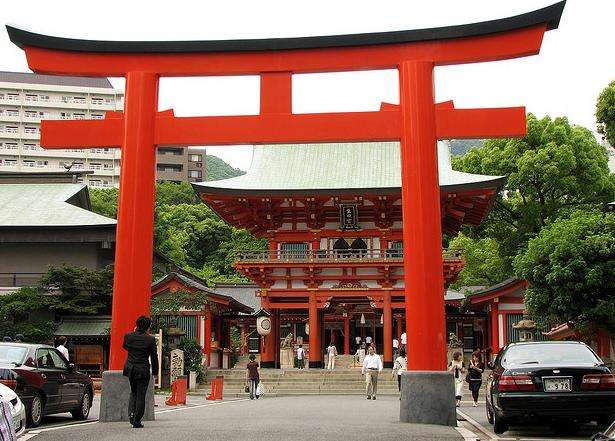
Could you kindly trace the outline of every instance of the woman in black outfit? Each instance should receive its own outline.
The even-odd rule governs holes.
[[[473,401],[474,401],[473,406],[477,407],[478,403],[478,399],[479,393],[482,383],[482,374],[484,371],[484,366],[482,362],[482,358],[479,351],[475,351],[472,356],[469,366],[468,373],[469,388],[472,393]]]

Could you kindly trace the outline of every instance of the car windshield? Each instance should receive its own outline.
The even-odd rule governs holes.
[[[538,365],[543,364],[552,365],[554,364],[558,365],[588,364],[586,363],[595,364],[600,362],[592,351],[585,346],[580,344],[550,344],[534,344],[513,346],[509,347],[503,355],[502,362],[502,366],[521,365]]]
[[[6,345],[2,345],[0,348],[0,363],[22,364],[27,353],[27,349],[23,347]]]

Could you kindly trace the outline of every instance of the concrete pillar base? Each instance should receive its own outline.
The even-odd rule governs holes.
[[[127,377],[122,376],[122,371],[104,371],[102,379],[102,389],[99,418],[99,422],[112,422],[129,421],[128,406],[130,394],[130,385]],[[149,387],[146,396],[145,413],[142,421],[152,421],[155,419],[154,410],[154,392],[153,378],[151,378]]]
[[[408,371],[402,373],[401,386],[400,421],[409,423],[432,424],[457,427],[455,400],[454,379],[450,372],[436,371]]]

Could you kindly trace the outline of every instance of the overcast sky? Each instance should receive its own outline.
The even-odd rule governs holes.
[[[164,1],[109,0],[98,2],[55,0],[56,1],[3,2],[0,15],[4,22],[46,34],[89,39],[130,40],[170,40],[256,38],[319,35],[401,30],[459,24],[501,18],[537,9],[556,2],[552,0],[470,0],[334,1],[330,0],[290,1]],[[567,116],[572,122],[595,130],[595,104],[598,93],[611,81],[615,80],[615,34],[611,23],[615,14],[615,0],[568,0],[559,29],[546,34],[540,55],[523,59],[460,66],[438,67],[436,71],[436,100],[454,99],[457,107],[492,107],[524,105],[536,115]],[[397,71],[376,71],[351,73],[296,75],[293,79],[293,112],[312,112],[378,110],[381,101],[398,102]],[[177,115],[258,114],[258,77],[165,79],[161,80],[160,109],[174,108]],[[28,71],[23,52],[11,44],[5,32],[0,32],[0,70]],[[251,160],[251,147],[211,147],[208,151],[245,170]],[[115,86],[123,88],[123,80],[111,80]]]

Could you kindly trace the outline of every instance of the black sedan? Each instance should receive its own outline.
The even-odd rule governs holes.
[[[581,342],[527,342],[510,344],[499,353],[494,363],[489,365],[492,370],[487,382],[487,393],[486,408],[488,421],[494,425],[494,433],[503,434],[510,424],[520,424],[526,422],[549,423],[556,429],[572,429],[579,423],[595,421],[603,425],[611,421],[615,414],[615,377],[591,348]]]
[[[29,427],[36,427],[40,425],[43,416],[56,413],[70,412],[75,419],[87,419],[92,404],[93,392],[93,385],[90,377],[76,371],[74,365],[69,363],[59,351],[52,347],[44,345],[12,343],[0,343],[0,382],[14,390],[25,405]]]

